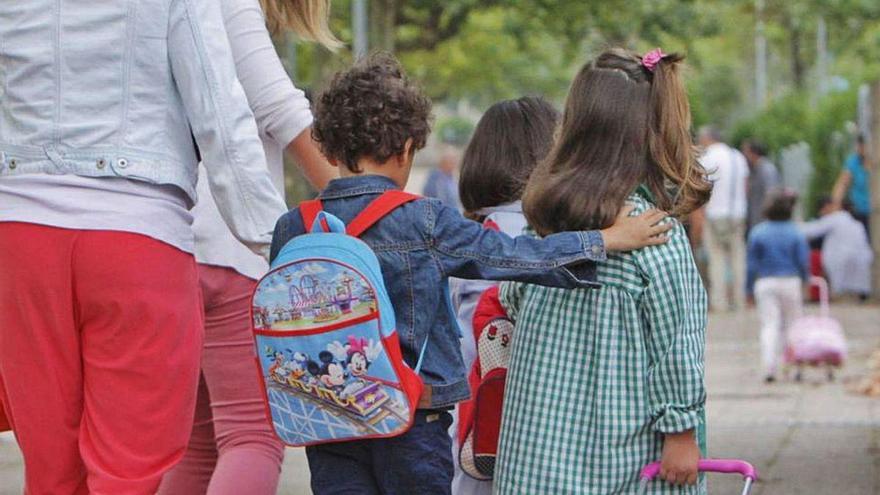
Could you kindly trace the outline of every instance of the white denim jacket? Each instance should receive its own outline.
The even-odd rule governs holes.
[[[192,202],[196,201],[197,162],[193,136],[208,168],[208,179],[223,218],[239,240],[258,253],[264,253],[276,220],[286,209],[267,172],[265,158],[253,115],[237,78],[219,4],[212,0],[29,0],[25,2],[1,2],[0,13],[0,181],[4,175],[31,173],[70,174],[92,177],[122,177],[154,183],[175,185],[185,191]]]

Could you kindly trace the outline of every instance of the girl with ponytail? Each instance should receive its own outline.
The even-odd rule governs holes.
[[[697,463],[705,444],[704,339],[707,307],[706,292],[699,277],[683,227],[674,217],[683,217],[706,202],[712,189],[705,171],[697,161],[691,139],[689,105],[680,75],[682,56],[655,50],[643,56],[621,49],[611,49],[585,65],[572,83],[555,145],[529,178],[522,203],[527,220],[538,234],[608,227],[627,203],[635,214],[656,206],[672,213],[669,242],[626,253],[613,253],[597,267],[601,289],[557,290],[520,283],[503,284],[499,298],[517,326],[508,375],[496,474],[496,493],[636,493],[640,468],[659,458],[662,463],[661,478],[649,485],[649,494],[705,494],[705,483],[697,474]]]

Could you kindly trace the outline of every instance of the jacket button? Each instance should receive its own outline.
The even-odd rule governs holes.
[[[9,166],[10,170],[18,168],[17,167],[17,160],[13,158],[9,162]]]
[[[117,166],[121,168],[125,168],[128,166],[128,162],[125,158],[121,158],[117,160]]]
[[[96,165],[98,169],[104,169],[106,165],[106,160],[102,158],[100,159],[98,159]]]
[[[598,246],[592,246],[591,251],[592,249],[593,254],[595,254],[597,255],[601,253],[601,248]]]

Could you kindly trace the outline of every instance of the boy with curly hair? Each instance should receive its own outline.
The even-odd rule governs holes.
[[[666,215],[656,211],[629,218],[624,210],[613,227],[600,231],[558,233],[540,240],[528,237],[511,238],[465,218],[457,211],[434,199],[419,199],[399,207],[360,236],[379,258],[386,288],[394,307],[403,358],[414,367],[423,345],[427,341],[420,374],[425,386],[411,430],[398,437],[316,445],[307,448],[312,489],[316,495],[332,494],[449,495],[453,472],[451,440],[447,431],[452,420],[449,410],[470,394],[460,350],[459,335],[448,297],[448,278],[522,281],[559,288],[595,287],[596,261],[605,260],[606,251],[621,251],[665,242],[666,227],[657,223]],[[339,168],[341,177],[332,181],[320,196],[324,210],[348,222],[385,191],[404,188],[409,178],[415,152],[425,146],[430,130],[431,101],[405,76],[398,62],[388,54],[377,54],[336,75],[316,103],[313,133],[328,161]],[[279,219],[273,241],[272,260],[287,241],[307,231],[296,208]]]

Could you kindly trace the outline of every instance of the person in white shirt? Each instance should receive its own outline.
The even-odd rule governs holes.
[[[745,157],[737,150],[722,142],[719,131],[712,127],[704,127],[699,130],[698,141],[703,150],[701,163],[709,172],[714,186],[710,200],[705,207],[705,225],[702,229],[709,258],[710,298],[710,307],[718,312],[745,307],[745,233],[747,213],[747,185],[749,170]]]
[[[209,162],[200,167],[199,201],[193,210],[196,255],[205,314],[205,336],[194,426],[187,451],[180,463],[163,478],[159,495],[226,494],[269,495],[276,494],[284,450],[267,420],[261,387],[254,366],[256,356],[251,333],[250,313],[251,297],[256,282],[268,269],[267,260],[253,254],[235,238],[223,221],[205,180]],[[304,93],[293,85],[274,48],[267,26],[275,30],[293,29],[301,40],[316,41],[332,49],[340,45],[327,28],[330,0],[220,0],[220,5],[238,76],[255,117],[273,182],[280,194],[284,192],[283,152],[287,150],[314,187],[322,189],[336,173],[319,152],[311,137],[312,113]]]

